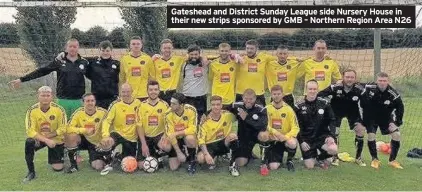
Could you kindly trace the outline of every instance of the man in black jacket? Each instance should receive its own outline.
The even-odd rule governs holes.
[[[252,150],[256,144],[268,141],[269,134],[266,131],[268,120],[266,109],[263,106],[256,104],[256,96],[255,92],[251,89],[246,89],[243,95],[243,102],[238,102],[234,103],[232,109],[232,113],[236,116],[238,123],[238,134],[239,146],[235,151],[234,149],[230,168],[230,173],[234,176],[239,176],[238,166],[245,166],[249,161],[252,156]]]
[[[348,121],[349,128],[355,132],[356,159],[355,161],[357,165],[363,166],[367,166],[362,159],[361,156],[363,148],[365,128],[362,124],[361,109],[360,102],[362,99],[362,94],[364,90],[365,85],[360,83],[356,82],[356,71],[352,70],[345,70],[342,75],[343,79],[341,84],[333,84],[325,89],[318,93],[318,97],[326,98],[330,101],[336,120],[335,140],[337,145],[339,145],[339,132],[343,118],[346,117]],[[336,156],[332,164],[338,166],[340,162]]]
[[[378,169],[380,166],[380,162],[377,155],[376,144],[375,137],[376,139],[376,132],[379,126],[382,135],[391,135],[391,152],[388,164],[394,168],[403,169],[403,167],[396,160],[397,155],[400,147],[400,134],[399,127],[403,124],[404,106],[400,95],[394,88],[389,85],[389,79],[388,74],[382,72],[377,75],[377,80],[376,84],[370,84],[366,85],[363,100],[363,122],[367,130],[368,136],[368,147],[372,158],[371,167]]]
[[[318,91],[318,84],[316,80],[311,80],[306,83],[306,94],[305,98],[297,103],[294,108],[299,125],[300,130],[298,136],[298,140],[300,145],[305,167],[309,169],[313,168],[315,164],[315,160],[318,160],[321,167],[325,169],[328,168],[330,157],[337,154],[337,146],[335,143],[335,117],[331,107],[326,100],[317,97]],[[318,156],[318,149],[320,153]]]
[[[89,62],[78,54],[79,46],[79,42],[75,39],[69,39],[66,45],[66,53],[62,60],[58,60],[56,59],[47,65],[39,68],[32,72],[18,79],[8,82],[14,87],[18,87],[20,83],[32,80],[49,74],[54,71],[58,72],[57,73],[57,91],[56,95],[58,99],[58,104],[64,108],[66,112],[67,117],[69,118],[75,110],[82,106],[81,98],[85,93],[85,80],[84,76]]]

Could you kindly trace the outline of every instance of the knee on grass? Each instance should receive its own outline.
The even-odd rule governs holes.
[[[63,170],[64,165],[62,164],[64,163],[54,163],[56,164],[52,164],[51,166],[54,171],[59,171]]]
[[[102,170],[104,168],[104,164],[106,164],[101,160],[96,160],[92,162],[91,163],[91,167],[96,170]]]
[[[305,168],[309,169],[313,169],[315,165],[315,160],[313,159],[308,159],[304,160],[304,162]]]
[[[280,167],[280,163],[270,163],[269,166],[270,170],[275,170],[279,168]]]

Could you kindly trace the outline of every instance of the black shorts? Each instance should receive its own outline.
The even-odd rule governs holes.
[[[265,107],[266,105],[266,100],[264,95],[257,95],[256,97],[256,101],[255,103]],[[243,101],[242,94],[236,94],[236,102],[241,102]]]
[[[328,137],[321,137],[316,139],[310,143],[307,144],[311,147],[310,148],[308,151],[304,152],[302,148],[300,147],[302,155],[304,160],[313,158],[317,158],[318,156],[318,151],[316,150],[322,151],[322,148],[321,148],[325,143],[325,139]]]
[[[162,100],[168,103],[168,105],[170,105],[170,101],[173,94],[176,93],[176,90],[169,90],[165,91],[160,91],[159,95],[158,97]]]
[[[64,163],[64,144],[57,145],[53,148],[48,147],[44,142],[39,141],[39,146],[36,146],[35,151],[37,151],[46,147],[48,148],[48,164],[55,164]]]
[[[163,135],[163,133],[160,134],[154,137],[149,137],[145,136],[145,139],[148,146],[150,155],[156,158],[158,158],[158,154],[157,151],[159,151],[158,143],[159,143]],[[142,156],[142,145],[140,141],[138,141],[137,159],[142,161],[143,160],[147,157]]]
[[[179,138],[178,140],[177,138],[177,143],[179,147],[183,154],[186,154],[185,147],[186,144],[185,143],[184,138]],[[171,151],[168,153],[169,157],[169,158],[173,158],[177,157],[177,154],[174,148],[172,147]]]
[[[137,147],[137,142],[134,142],[127,140],[121,136],[121,135],[116,132],[112,132],[111,134],[110,132],[110,137],[113,138],[113,139],[115,143],[113,147],[113,149],[120,144],[122,145],[122,156],[123,158],[129,156],[136,157]]]
[[[248,159],[252,157],[252,154],[254,146],[258,143],[258,136],[259,132],[256,133],[250,132],[247,134],[240,134],[238,130],[239,142],[239,148],[236,149],[233,153],[234,158],[240,158],[238,157],[244,158],[248,158]]]
[[[291,107],[294,107],[295,103],[295,102],[294,98],[292,94],[288,94],[288,95],[283,96],[283,101]],[[270,101],[272,102],[273,100],[271,97]]]
[[[97,153],[96,146],[88,141],[84,135],[80,134],[81,141],[79,145],[78,144],[78,149],[81,150],[87,150],[89,155],[89,162],[91,163],[96,160],[103,160],[104,162],[104,156],[98,152]]]
[[[102,99],[98,99],[96,100],[96,104],[97,106],[107,110],[111,104],[113,102],[118,98],[112,97],[114,98]]]
[[[200,119],[202,116],[207,110],[207,95],[203,95],[203,96],[194,97],[190,97],[186,96],[186,103],[191,105],[195,107],[197,112],[198,121],[197,121],[199,125]]]
[[[342,120],[345,116],[346,117],[348,121],[349,127],[350,130],[354,130],[355,127],[357,123],[361,123],[362,122],[359,117],[358,117],[354,115],[348,115],[344,116],[336,116],[335,119],[336,119],[335,121],[335,125],[337,128],[341,127]]]
[[[229,153],[230,149],[225,145],[225,139],[223,139],[212,143],[206,144],[206,145],[208,152],[211,156],[213,158],[217,156],[225,155],[225,154]]]
[[[284,151],[285,153],[286,149],[285,142],[273,142],[275,143],[271,143],[270,147],[267,149],[265,149],[269,151],[267,151],[268,157],[268,162],[271,163],[282,163],[283,159]]]
[[[393,122],[393,118],[392,117],[381,120],[378,118],[374,118],[374,115],[377,115],[371,112],[367,111],[364,111],[363,114],[363,125],[366,127],[367,133],[372,133],[376,134],[378,127],[380,128],[382,136],[383,135],[387,135],[393,133],[389,130],[389,126],[390,122]]]

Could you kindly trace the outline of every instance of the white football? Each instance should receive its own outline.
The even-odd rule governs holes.
[[[147,157],[144,161],[143,166],[144,171],[148,173],[152,173],[156,171],[157,169],[158,171],[158,160],[156,158],[149,156],[151,157]]]

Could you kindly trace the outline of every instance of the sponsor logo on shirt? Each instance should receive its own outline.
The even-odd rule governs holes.
[[[256,63],[249,63],[248,66],[248,72],[257,72],[258,71],[258,67]]]
[[[278,72],[277,75],[277,80],[280,81],[287,81],[287,73],[283,72]]]
[[[148,125],[151,126],[158,126],[158,117],[156,116],[149,116],[148,119]]]
[[[131,125],[135,123],[136,116],[134,115],[136,114],[127,114],[126,117],[126,125]]]
[[[282,124],[282,120],[280,119],[272,119],[272,127],[275,129],[281,129]]]
[[[225,83],[230,82],[230,73],[221,73],[220,78],[220,82]]]
[[[171,76],[171,72],[169,68],[166,68],[161,70],[162,76],[162,78],[170,78]]]
[[[325,71],[315,71],[315,80],[318,81],[325,81]]]
[[[141,76],[141,67],[133,67],[132,66],[131,71],[132,76]]]

